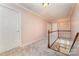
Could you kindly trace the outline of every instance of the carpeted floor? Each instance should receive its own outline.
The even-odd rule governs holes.
[[[39,40],[39,41],[32,44],[28,46],[26,46],[23,48],[18,47],[9,51],[5,52],[1,54],[0,55],[3,56],[65,56],[65,55],[59,52],[52,50],[47,47],[47,42],[48,44],[47,39],[42,39],[44,40]],[[77,52],[75,48],[74,50],[75,47],[74,47],[71,52],[70,55],[79,55],[79,48],[77,48]],[[77,44],[79,43],[78,41]]]
[[[32,44],[28,46],[26,46],[23,48],[18,47],[18,48],[13,49],[9,51],[5,52],[1,54],[0,55],[3,56],[61,56],[62,55],[63,57],[63,54],[60,53],[52,50],[47,47],[47,42],[48,44],[47,39],[42,39],[44,40],[39,40],[39,41]]]

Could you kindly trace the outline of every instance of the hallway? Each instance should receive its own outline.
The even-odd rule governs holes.
[[[59,4],[55,3],[56,4],[52,3],[47,3],[47,7],[42,3],[27,3],[29,4],[25,3],[21,3],[11,4],[7,3],[9,4],[3,3],[5,4],[0,4],[0,17],[1,15],[0,20],[0,55],[3,56],[66,56],[67,54],[70,56],[75,55],[73,56],[78,55],[79,55],[79,50],[78,52],[79,48],[79,41],[77,37],[77,42],[76,40],[75,44],[72,49],[71,48],[72,44],[74,41],[77,33],[79,33],[79,26],[78,28],[79,22],[79,4],[67,3],[61,4],[63,3],[57,3]],[[50,47],[53,47],[54,49],[50,49]],[[71,52],[69,54],[69,50],[71,49]],[[58,50],[58,52],[56,51],[54,51],[55,49]],[[60,51],[63,52],[63,53],[60,53]],[[62,54],[64,53],[68,53],[66,54]],[[78,37],[78,35],[76,36]]]

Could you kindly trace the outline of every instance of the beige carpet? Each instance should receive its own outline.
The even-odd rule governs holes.
[[[59,52],[57,52],[48,48],[47,45],[47,41],[49,40],[45,39],[43,39],[30,45],[23,48],[21,48],[19,47],[11,50],[3,53],[1,54],[0,55],[3,56],[65,56],[65,55]],[[72,48],[71,55],[79,55],[79,48],[77,48],[77,51],[73,49]],[[78,41],[77,44],[79,43]],[[74,46],[74,48],[75,48],[75,47]]]

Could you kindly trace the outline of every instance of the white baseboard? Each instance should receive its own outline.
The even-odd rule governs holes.
[[[37,40],[34,40],[25,44],[24,44],[19,47],[24,47],[34,43],[41,40],[47,39],[47,37],[42,38]]]

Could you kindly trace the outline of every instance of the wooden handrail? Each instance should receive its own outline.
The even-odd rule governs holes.
[[[56,38],[59,38],[59,33],[60,31],[63,32],[71,32],[71,30],[55,30],[57,31],[48,31],[48,48],[50,48],[51,47],[50,42],[50,33],[57,32],[58,32],[58,37]]]
[[[77,33],[74,39],[74,41],[70,49],[70,52],[73,47],[79,35],[79,33]]]
[[[48,31],[48,43],[48,47],[51,48],[50,41],[50,35],[49,34],[55,32],[71,32],[71,30],[57,30],[55,31]],[[79,33],[77,33],[75,37],[71,47],[69,52],[70,52],[74,45],[79,35]],[[59,34],[58,33],[58,35],[59,35]]]
[[[48,33],[51,33],[59,31],[57,30],[55,31],[48,31]]]
[[[48,48],[50,48],[50,31],[48,31]]]
[[[57,30],[53,31],[48,31],[49,33],[58,32],[71,32],[71,30]]]
[[[71,30],[57,30],[60,32],[71,32]]]
[[[55,42],[56,42],[59,37],[59,32],[71,32],[71,30],[58,30],[54,31],[48,31],[48,48],[53,49],[50,47],[52,47]],[[57,32],[58,34],[58,36],[56,40],[51,44],[50,43],[50,34],[54,32]],[[58,50],[52,49],[56,51]],[[60,52],[59,50],[58,52]],[[67,55],[66,53],[65,55]],[[61,51],[61,53],[62,53],[62,52]],[[63,52],[63,54],[64,54],[64,53]]]

